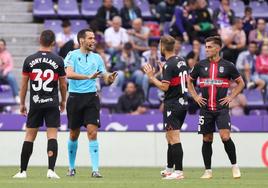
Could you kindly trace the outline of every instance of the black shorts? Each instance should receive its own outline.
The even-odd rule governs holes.
[[[30,108],[29,112],[27,116],[27,122],[26,124],[27,128],[38,128],[42,126],[43,126],[44,120],[45,122],[46,127],[51,128],[56,128],[60,127],[60,112],[59,107],[48,107],[46,108]]]
[[[218,129],[231,129],[231,124],[230,120],[229,109],[224,109],[216,111],[210,111],[203,109],[200,110],[200,111],[198,127],[198,133],[201,134],[207,134],[212,133],[216,131],[216,127],[215,124],[216,124]]]
[[[180,130],[184,122],[187,112],[187,110],[183,107],[178,106],[180,105],[174,104],[164,104],[163,118],[164,128],[166,131],[175,130]]]
[[[97,93],[70,93],[67,102],[67,108],[68,128],[69,128],[73,130],[82,127],[80,126],[85,126],[85,128],[88,124],[92,124],[97,126],[100,127],[100,102],[99,97]]]

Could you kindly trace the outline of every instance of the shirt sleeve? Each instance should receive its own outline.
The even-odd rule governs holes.
[[[232,63],[230,66],[230,72],[229,70],[230,78],[233,80],[235,80],[239,78],[240,76],[240,75],[237,69],[236,68]]]
[[[70,67],[74,68],[74,53],[73,55],[70,51],[65,58],[64,61],[64,65],[65,69],[66,67]]]
[[[198,62],[191,71],[190,74],[191,75],[189,75],[192,80],[195,80],[199,77],[200,67]]]
[[[102,74],[107,72],[105,67],[104,62],[100,55],[97,55],[98,59],[98,72],[99,70]]]
[[[164,66],[163,77],[162,82],[170,83],[171,80],[173,76],[173,67],[170,65],[165,64]]]
[[[64,62],[60,57],[58,71],[59,77],[62,77],[66,75],[64,66]]]

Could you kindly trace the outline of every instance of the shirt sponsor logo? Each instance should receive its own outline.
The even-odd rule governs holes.
[[[219,68],[219,72],[222,73],[224,72],[224,67],[220,66]]]
[[[33,98],[33,102],[39,104],[41,104],[51,102],[53,101],[53,98],[41,99],[40,99],[38,95],[34,95]]]

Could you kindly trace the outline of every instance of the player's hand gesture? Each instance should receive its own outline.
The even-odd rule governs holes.
[[[208,103],[207,102],[206,103],[207,99],[202,97],[203,96],[197,95],[194,97],[193,97],[196,102],[197,102],[200,107],[204,106]]]
[[[27,116],[27,109],[25,105],[20,105],[20,111],[21,115],[26,116]]]
[[[229,105],[229,103],[234,99],[230,96],[226,96],[226,97],[219,100],[221,105],[224,105],[222,106],[227,105],[225,106]]]
[[[145,64],[147,65],[144,65],[143,69],[145,73],[149,78],[154,76],[155,71],[153,67],[149,64]]]
[[[165,64],[160,61],[156,62],[158,63],[159,71],[162,75],[164,65]]]
[[[101,72],[102,71],[97,71],[97,72],[93,74],[88,76],[88,79],[94,79],[100,76]]]
[[[60,112],[62,113],[65,109],[65,101],[61,101],[60,104],[59,108],[60,106]]]
[[[113,83],[118,74],[115,70],[114,72],[108,75],[108,83],[111,84]]]

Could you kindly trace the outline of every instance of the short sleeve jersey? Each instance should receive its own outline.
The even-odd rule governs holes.
[[[204,108],[211,111],[220,110],[226,108],[228,108],[228,106],[224,106],[220,105],[220,101],[219,100],[227,96],[228,89],[230,85],[230,80],[235,80],[240,78],[240,75],[234,64],[226,60],[222,59],[221,59],[217,62],[210,61],[207,59],[201,61],[197,64],[195,66],[190,74],[190,79],[195,80],[199,77],[200,88],[202,96],[203,97],[207,99],[207,105],[202,108]]]
[[[59,56],[51,52],[39,51],[34,54],[27,57],[24,62],[23,67],[23,74],[29,76],[30,82],[30,108],[36,108],[55,107],[59,106],[58,85],[58,81],[59,77],[64,77],[65,75],[64,64],[63,59]]]
[[[186,107],[188,103],[187,100],[187,89],[186,85],[187,73],[188,70],[187,65],[184,59],[175,55],[167,60],[163,68],[163,78],[162,82],[164,82],[169,83],[169,87],[167,91],[165,92],[164,103],[167,104],[171,104],[171,103],[180,105],[181,106]]]
[[[69,52],[64,61],[65,65],[65,67],[72,67],[73,71],[76,73],[86,75],[91,75],[99,71],[103,74],[104,73],[106,73],[106,69],[103,61],[100,55],[96,53],[91,52],[87,54],[81,52],[80,49],[79,49]],[[96,79],[79,80],[69,79],[68,80],[69,86],[68,91],[70,92],[79,93],[83,93],[96,92],[97,90],[96,83]]]

